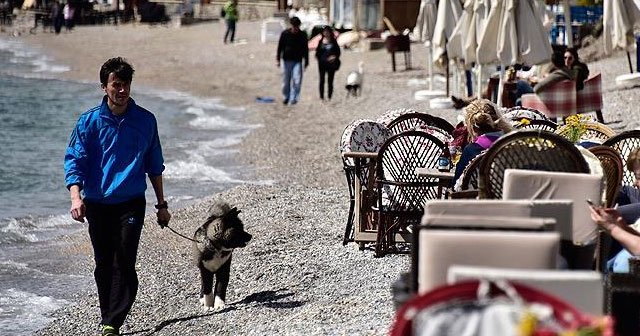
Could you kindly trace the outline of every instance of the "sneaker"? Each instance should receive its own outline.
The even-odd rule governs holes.
[[[290,102],[289,101],[288,99],[284,99],[283,102],[284,105],[286,105]]]
[[[102,336],[120,336],[118,329],[112,326],[108,325],[104,325],[102,328]]]

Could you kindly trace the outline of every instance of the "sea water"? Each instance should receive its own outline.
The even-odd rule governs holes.
[[[70,132],[80,114],[99,103],[103,95],[98,82],[98,68],[95,84],[59,80],[59,75],[70,69],[62,62],[52,60],[41,51],[27,46],[17,40],[0,38],[0,335],[30,335],[51,320],[49,316],[54,310],[72,302],[72,295],[82,289],[92,290],[95,286],[91,274],[70,274],[64,266],[74,261],[64,254],[64,243],[59,239],[62,235],[86,230],[86,225],[71,220],[69,214],[69,195],[64,185],[63,159]],[[186,93],[159,91],[137,87],[134,76],[132,96],[138,104],[153,112],[156,116],[165,159],[164,190],[171,207],[176,208],[242,183],[269,183],[269,181],[247,181],[248,168],[238,165],[234,146],[259,125],[248,125],[243,122],[246,112],[241,108],[232,108],[222,105],[219,99],[195,97]],[[152,211],[155,199],[150,184],[147,193],[148,211]]]

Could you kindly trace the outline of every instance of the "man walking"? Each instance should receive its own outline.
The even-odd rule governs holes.
[[[282,32],[280,36],[277,50],[276,61],[277,66],[280,67],[282,58],[283,82],[282,92],[283,94],[283,102],[286,106],[289,102],[292,106],[298,102],[302,83],[303,74],[303,70],[306,69],[309,63],[307,34],[300,30],[301,20],[297,17],[293,17],[289,20],[291,27]],[[302,62],[304,58],[304,69]]]
[[[71,197],[71,215],[74,220],[81,222],[88,220],[88,229],[94,253],[95,266],[94,275],[98,291],[101,316],[102,336],[117,336],[122,325],[136,298],[138,283],[135,267],[138,247],[145,214],[145,192],[146,188],[145,175],[149,177],[155,193],[158,224],[167,225],[171,217],[163,192],[162,173],[164,169],[164,163],[155,116],[135,103],[129,94],[134,70],[122,57],[108,59],[100,69],[100,81],[105,94],[100,104],[81,115],[70,137],[64,160],[65,182]]]
[[[231,0],[226,3],[223,8],[225,14],[226,30],[224,37],[224,42],[226,45],[228,37],[231,43],[234,43],[236,24],[239,17],[237,8],[238,2],[237,0]]]

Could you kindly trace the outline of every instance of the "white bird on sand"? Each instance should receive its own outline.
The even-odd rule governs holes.
[[[346,80],[347,98],[350,94],[355,97],[359,96],[361,93],[363,83],[364,71],[364,62],[360,61],[358,64],[358,71],[351,71],[347,76]]]

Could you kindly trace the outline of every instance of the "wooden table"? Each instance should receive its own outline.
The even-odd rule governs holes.
[[[415,168],[416,175],[424,177],[434,178],[438,178],[439,183],[438,184],[438,194],[440,198],[446,198],[447,194],[446,192],[443,192],[443,190],[448,190],[450,183],[454,177],[454,170],[448,171],[440,171],[436,169],[430,168]]]

